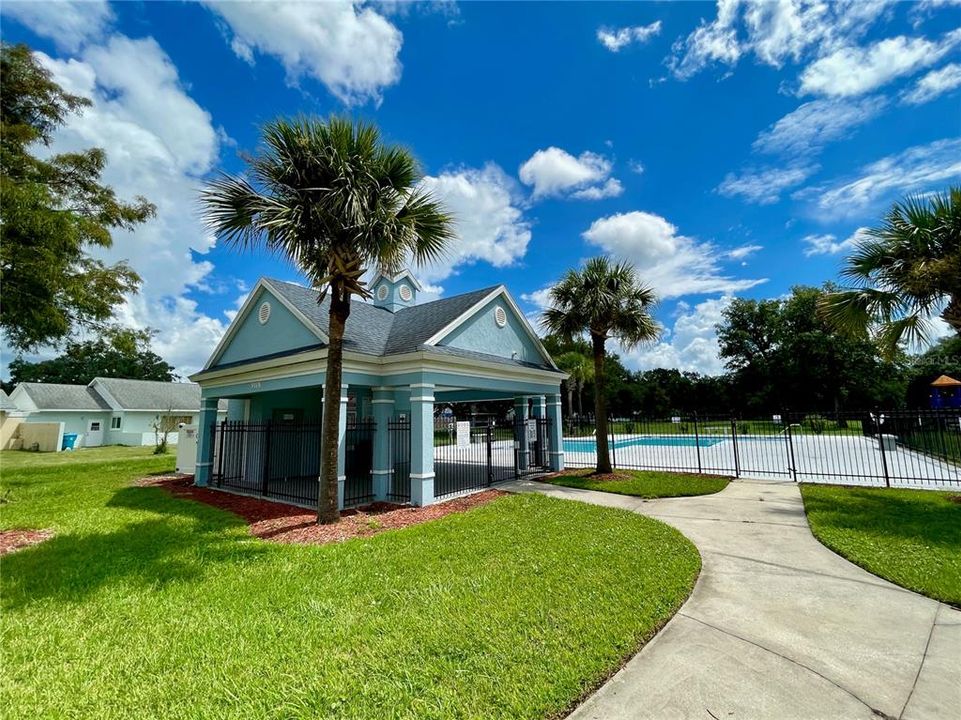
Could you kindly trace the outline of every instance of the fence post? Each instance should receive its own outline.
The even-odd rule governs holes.
[[[877,426],[877,437],[880,449],[882,462],[882,468],[884,476],[885,486],[889,488],[890,486],[890,481],[885,450],[885,442],[880,420],[881,415],[878,411],[876,415],[878,419]]]
[[[224,447],[226,433],[225,429],[227,425],[227,421],[226,419],[221,422],[221,434],[219,440],[218,471],[217,486],[222,488],[223,484]],[[216,434],[216,424],[214,424],[214,434]]]
[[[617,469],[616,454],[616,443],[615,426],[608,418],[608,423],[610,439],[610,451],[613,471]]]
[[[486,441],[487,482],[488,486],[492,485],[494,479],[493,475],[492,456],[493,426],[492,422],[489,418],[488,420],[485,433]]]
[[[789,472],[795,482],[798,482],[797,470],[796,465],[791,426],[790,416],[787,411],[782,411],[782,420],[785,424],[786,428],[786,437],[789,453]]]
[[[730,421],[734,455],[735,473],[735,477],[739,478],[740,476],[739,451],[738,450],[736,421],[732,412]]]
[[[699,438],[698,416],[696,410],[693,415],[695,438],[695,443],[698,466],[698,474],[702,473],[702,462],[700,449]]]
[[[262,494],[266,496],[269,488],[268,483],[270,463],[271,433],[271,421],[267,420],[264,425],[264,461],[262,477]]]

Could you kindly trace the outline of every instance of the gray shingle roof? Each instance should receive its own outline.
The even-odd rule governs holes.
[[[464,313],[493,291],[498,285],[402,309],[395,313],[394,320],[386,346],[385,355],[416,351],[429,339]]]
[[[28,383],[20,383],[18,387],[23,389],[39,410],[77,410],[110,411],[110,406],[92,388],[82,385],[78,385],[43,383]]]
[[[194,383],[183,383],[111,378],[95,378],[92,383],[93,387],[102,387],[124,410],[175,410],[198,411],[201,403],[201,393],[200,386]]]
[[[424,342],[468,310],[499,286],[490,287],[402,309],[394,313],[360,300],[353,300],[345,330],[344,347],[348,350],[379,356],[412,352],[422,349]],[[329,298],[317,303],[318,293],[313,289],[283,281],[265,278],[267,286],[287,300],[322,331],[327,333],[329,325]]]
[[[0,389],[0,411],[16,411],[19,409],[16,405],[2,389]]]

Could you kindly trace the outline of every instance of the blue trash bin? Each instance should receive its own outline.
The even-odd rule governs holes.
[[[78,433],[65,433],[63,436],[62,446],[61,450],[74,450],[76,441],[78,437]]]

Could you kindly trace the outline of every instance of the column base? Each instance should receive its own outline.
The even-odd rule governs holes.
[[[421,507],[431,504],[435,501],[434,494],[434,481],[435,477],[434,473],[416,474],[412,473],[410,476],[410,501],[412,505]]]

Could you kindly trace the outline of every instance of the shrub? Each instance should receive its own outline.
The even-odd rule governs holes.
[[[161,455],[166,454],[168,449],[166,437],[157,443],[153,451],[153,455]]]
[[[815,434],[820,435],[827,429],[828,421],[820,415],[810,415],[805,418],[804,424],[809,430]]]

